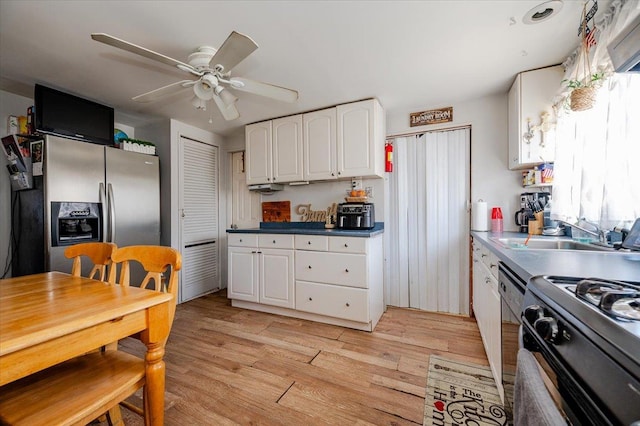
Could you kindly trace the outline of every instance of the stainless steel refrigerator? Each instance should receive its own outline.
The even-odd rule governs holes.
[[[114,242],[120,247],[129,245],[148,244],[157,245],[160,241],[160,209],[159,162],[157,157],[54,136],[46,136],[44,140],[43,177],[34,176],[34,189],[15,192],[12,227],[15,254],[12,265],[12,275],[16,276],[52,270],[71,271],[72,262],[64,256],[65,248],[73,244],[92,241]],[[90,269],[89,260],[83,263],[83,272],[87,273]]]

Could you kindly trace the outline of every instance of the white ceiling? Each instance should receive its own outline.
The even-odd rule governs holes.
[[[116,121],[135,126],[152,117],[168,117],[222,134],[228,134],[248,123],[370,97],[378,97],[387,111],[448,106],[456,102],[508,91],[516,72],[561,63],[578,44],[577,32],[583,1],[565,0],[561,12],[547,21],[532,26],[521,23],[525,12],[543,2],[522,0],[416,1],[14,1],[0,0],[0,89],[32,97],[33,84],[37,82],[112,106],[116,109]],[[190,89],[153,103],[141,104],[130,100],[134,96],[189,77],[182,71],[94,41],[89,37],[92,32],[103,32],[185,62],[188,54],[199,45],[219,46],[233,30],[250,35],[260,48],[233,70],[233,74],[295,89],[301,94],[295,104],[283,103],[237,91],[240,119],[225,122],[213,105],[205,112],[196,110],[190,103],[192,95]],[[610,1],[599,0],[600,15]]]

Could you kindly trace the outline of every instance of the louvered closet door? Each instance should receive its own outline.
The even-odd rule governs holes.
[[[181,216],[181,234],[183,262],[180,298],[180,303],[220,288],[218,265],[218,147],[182,137],[180,146]]]

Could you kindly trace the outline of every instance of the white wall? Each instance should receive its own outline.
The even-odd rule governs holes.
[[[505,230],[518,231],[513,219],[515,213],[519,208],[519,194],[523,191],[520,172],[508,170],[508,135],[507,131],[508,107],[507,93],[446,105],[453,106],[453,122],[440,125],[409,127],[409,113],[443,107],[443,105],[427,105],[411,108],[405,108],[387,112],[387,134],[392,135],[434,130],[466,125],[471,125],[471,201],[482,199],[487,202],[489,210],[494,206],[502,207]]]
[[[6,168],[7,160],[3,151],[0,155],[0,278],[4,270],[9,251],[11,226],[11,190],[8,172]],[[13,115],[18,116],[22,115],[26,116],[28,107],[34,104],[32,99],[14,94],[4,91],[0,91],[0,133],[4,136],[10,133],[7,128],[8,116]]]

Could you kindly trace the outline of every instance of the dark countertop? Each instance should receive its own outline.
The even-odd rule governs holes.
[[[384,233],[384,222],[376,222],[374,228],[369,230],[352,230],[333,228],[335,229],[325,229],[323,223],[315,222],[296,222],[276,223],[278,222],[268,223],[262,222],[259,228],[237,229],[227,229],[226,233],[247,233],[270,234],[292,234],[315,235],[337,236],[350,237],[359,237],[368,238]]]
[[[526,238],[527,234],[511,232],[504,232],[500,234],[485,232],[472,231],[470,235],[481,242],[512,270],[525,280],[537,275],[557,275],[579,277],[593,277],[640,282],[640,253],[624,252],[618,251],[606,252],[575,250],[557,250],[517,249],[504,247],[496,238]],[[556,239],[567,239],[567,237],[545,237],[535,236],[535,238]]]

